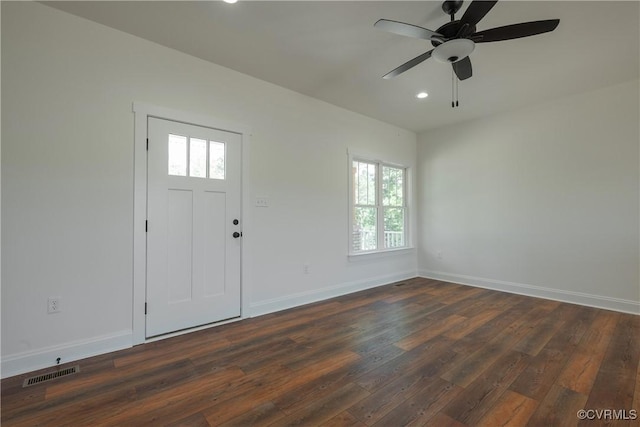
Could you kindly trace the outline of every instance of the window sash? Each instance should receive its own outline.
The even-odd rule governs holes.
[[[378,183],[377,184],[378,165],[372,162],[359,160],[353,160],[352,167],[357,168],[352,175],[353,183],[353,193],[354,203],[363,206],[376,206],[379,200],[377,189]],[[373,167],[373,183],[371,183],[371,170]],[[364,198],[364,204],[362,202]]]

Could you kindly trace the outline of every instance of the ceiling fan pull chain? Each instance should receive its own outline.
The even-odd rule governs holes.
[[[452,71],[452,89],[451,93],[452,97],[451,106],[453,108],[459,107],[459,88],[458,83],[459,85],[459,80],[455,74],[453,68]]]
[[[451,106],[453,108],[455,108],[454,100],[455,98],[455,77],[453,69],[453,67],[451,73],[452,73],[452,77],[451,84],[452,82],[451,90],[452,88],[451,93],[452,97]]]

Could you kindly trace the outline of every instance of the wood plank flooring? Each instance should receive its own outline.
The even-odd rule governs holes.
[[[417,426],[640,426],[640,316],[632,315],[417,278],[317,303],[78,361],[81,373],[22,389],[22,380],[35,372],[2,380],[2,426]],[[594,419],[579,420],[577,410],[594,410],[588,414]],[[608,415],[595,410],[614,410]]]

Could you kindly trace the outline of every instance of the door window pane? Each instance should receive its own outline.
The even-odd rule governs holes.
[[[206,165],[207,157],[206,153],[207,147],[206,148],[207,141],[205,140],[194,138],[190,138],[190,176],[195,177],[206,178]]]
[[[225,179],[225,143],[221,142],[210,141],[209,154],[209,177],[213,179]]]
[[[187,174],[187,138],[183,136],[169,134],[168,145],[168,171],[169,175],[186,176]]]

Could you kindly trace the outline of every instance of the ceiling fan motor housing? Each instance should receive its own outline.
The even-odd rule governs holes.
[[[460,21],[456,20],[447,23],[443,25],[436,30],[437,33],[442,35],[445,40],[453,39],[457,37],[462,25]],[[471,34],[475,33],[476,29],[475,25],[471,25],[463,31],[466,34]],[[444,42],[440,40],[436,38],[431,40],[432,46],[436,47]]]

